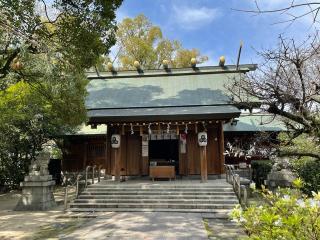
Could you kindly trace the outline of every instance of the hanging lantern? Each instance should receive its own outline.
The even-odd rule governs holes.
[[[170,124],[168,122],[167,127],[167,132],[169,135],[170,131]]]
[[[111,137],[111,144],[112,148],[118,148],[120,147],[120,143],[121,137],[119,134],[113,134]]]
[[[188,132],[188,124],[185,125],[185,130],[184,131],[186,135]]]
[[[207,133],[205,132],[199,132],[198,135],[198,142],[199,146],[207,146]]]

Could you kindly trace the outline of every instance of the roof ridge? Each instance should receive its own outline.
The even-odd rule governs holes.
[[[235,73],[240,72],[238,73],[243,73],[253,71],[257,68],[257,64],[241,64],[237,69],[237,65],[225,65],[224,67],[218,66],[211,66],[183,68],[156,69],[135,70],[115,71],[106,71],[102,72],[96,71],[86,72],[88,79],[94,79],[117,78],[128,78],[132,77],[165,76],[193,75],[204,74]]]

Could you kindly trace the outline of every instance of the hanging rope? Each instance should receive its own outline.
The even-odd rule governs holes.
[[[130,129],[131,127],[130,131],[131,129],[131,135],[135,134],[134,133],[133,126],[131,122],[130,124]]]
[[[186,135],[188,132],[188,124],[185,125],[185,130],[184,131]]]

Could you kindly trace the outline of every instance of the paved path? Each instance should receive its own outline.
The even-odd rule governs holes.
[[[123,239],[138,240],[142,239],[149,240],[178,240],[182,239],[189,240],[197,240],[208,239],[208,236],[204,226],[202,216],[201,214],[179,213],[160,213],[162,212],[146,213],[137,212],[135,213],[106,213],[82,225],[81,229],[77,229],[72,233],[64,236],[59,239],[93,239],[97,240],[104,239]]]
[[[236,239],[244,233],[236,227],[226,220],[212,219],[215,215],[209,214],[187,213],[146,212],[133,212],[113,213],[115,212],[88,214],[88,216],[96,215],[96,218],[67,218],[62,210],[64,206],[58,206],[54,211],[36,212],[18,212],[12,211],[20,196],[20,193],[14,193],[0,195],[0,240],[11,240],[60,239],[68,240],[87,239],[115,239],[120,240],[124,239],[137,240],[161,239],[166,240],[175,240],[186,239],[190,240],[215,239]],[[58,190],[55,195],[57,199],[63,199],[63,195]]]

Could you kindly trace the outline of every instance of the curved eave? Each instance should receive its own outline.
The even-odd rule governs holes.
[[[89,109],[88,112],[89,121],[90,123],[129,122],[140,122],[165,121],[204,120],[227,120],[232,118],[239,117],[241,113],[239,109],[232,105],[223,105],[219,106],[196,106],[172,107],[150,108],[139,108],[117,109]]]

